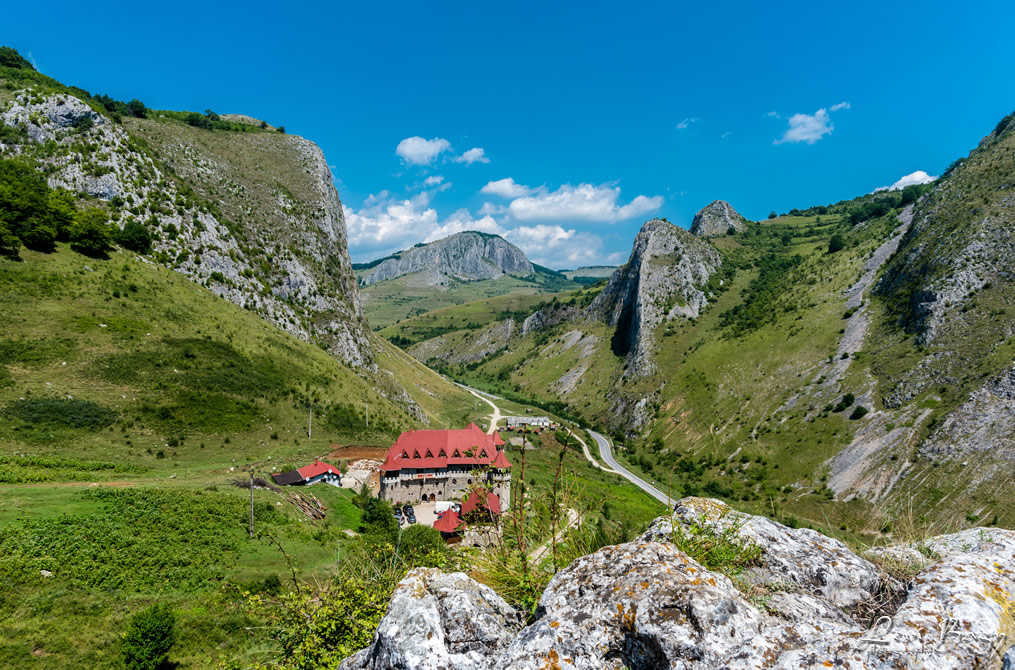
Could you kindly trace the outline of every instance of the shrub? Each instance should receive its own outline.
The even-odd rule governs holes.
[[[158,603],[133,615],[128,624],[121,646],[121,656],[127,668],[139,670],[154,670],[165,662],[176,637],[175,625],[176,617],[170,606],[164,603]]]
[[[144,104],[139,100],[133,99],[126,104],[126,111],[130,114],[139,118],[146,118],[148,111]]]
[[[862,406],[857,406],[854,410],[849,417],[850,420],[857,420],[865,416],[869,411],[868,409]]]
[[[673,526],[672,541],[680,550],[710,570],[716,570],[732,577],[741,573],[745,568],[758,563],[762,554],[762,547],[752,542],[741,539],[739,533],[744,521],[731,520],[727,522],[721,517],[715,521],[709,521],[700,517],[694,519],[686,528],[676,521]]]
[[[432,567],[439,568],[444,566],[448,559],[449,553],[448,547],[442,538],[440,532],[429,526],[419,525],[413,525],[401,532],[399,538],[399,556],[409,565],[415,567]]]
[[[84,255],[99,258],[104,258],[111,247],[112,233],[106,213],[102,210],[97,208],[90,208],[79,213],[70,231],[71,248]]]
[[[0,256],[11,258],[17,258],[21,244],[21,240],[17,236],[12,233],[6,225],[0,222]]]
[[[845,240],[841,234],[836,233],[829,239],[828,253],[833,253],[837,252],[841,250],[845,247]]]
[[[5,413],[15,416],[30,425],[49,425],[72,428],[80,428],[98,430],[111,424],[116,418],[116,412],[86,400],[58,398],[28,399],[14,401],[6,407]]]
[[[768,219],[772,219],[777,218],[778,214],[774,211],[770,211],[768,215]]]
[[[152,239],[146,226],[142,223],[134,219],[130,219],[115,235],[116,242],[121,246],[129,250],[144,254],[150,251]]]
[[[0,46],[0,66],[4,67],[8,67],[16,69],[24,69],[35,70],[34,66],[26,59],[14,48],[6,46]]]

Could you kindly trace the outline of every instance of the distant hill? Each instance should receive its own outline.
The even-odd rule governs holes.
[[[377,330],[430,311],[502,296],[534,296],[572,291],[581,286],[561,273],[530,262],[521,250],[499,236],[473,231],[466,231],[426,244],[418,244],[411,248],[374,261],[353,266],[359,279],[364,311],[372,327]]]
[[[465,281],[495,279],[507,274],[528,275],[535,271],[533,265],[517,247],[499,236],[473,231],[465,231],[430,243],[417,245],[409,249],[371,263],[359,265],[361,285],[368,286],[411,274],[418,275],[417,282],[425,285],[445,286],[454,281]]]

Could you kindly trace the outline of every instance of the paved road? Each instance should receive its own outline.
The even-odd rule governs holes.
[[[606,463],[614,470],[653,497],[670,507],[671,507],[677,502],[655,487],[641,479],[619,464],[613,456],[609,440],[604,436],[592,430],[587,430],[592,438],[597,442],[602,460]]]

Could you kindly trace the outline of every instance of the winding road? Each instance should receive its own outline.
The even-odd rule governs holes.
[[[601,457],[608,467],[604,467],[594,459],[584,441],[575,433],[569,430],[570,433],[581,445],[587,459],[596,467],[608,472],[613,472],[625,478],[651,496],[667,506],[672,508],[676,501],[654,486],[635,475],[618,463],[613,456],[609,439],[602,435],[590,429],[586,430],[597,443]],[[492,434],[496,429],[497,424],[502,417],[499,407],[490,398],[499,399],[497,396],[493,396],[456,382],[452,382],[490,405],[493,409],[488,434]]]
[[[602,460],[614,470],[647,493],[669,507],[673,506],[676,501],[655,487],[641,479],[619,464],[614,458],[608,438],[590,429],[587,431],[598,445]]]

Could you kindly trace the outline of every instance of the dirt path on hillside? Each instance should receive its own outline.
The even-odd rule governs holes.
[[[85,482],[40,482],[13,484],[6,484],[0,485],[0,490],[7,488],[39,488],[62,487],[93,486],[126,487],[138,486],[138,482],[124,481],[94,482]]]
[[[492,435],[497,429],[497,423],[503,418],[499,407],[486,397],[478,392],[468,387],[462,386],[464,388],[477,398],[488,404],[493,409],[493,413],[490,416],[490,424],[486,433]]]

